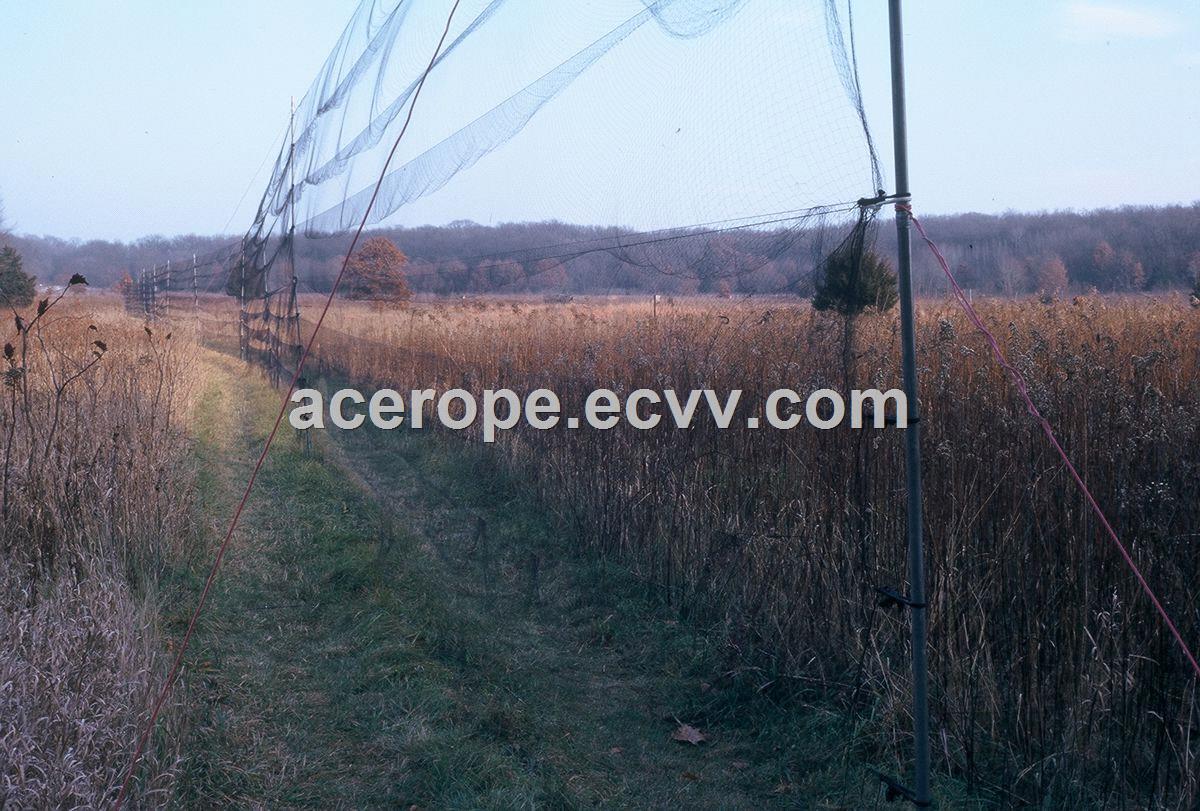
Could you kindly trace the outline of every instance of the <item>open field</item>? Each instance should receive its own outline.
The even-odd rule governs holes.
[[[878,607],[874,587],[904,585],[902,453],[897,430],[719,431],[702,420],[689,430],[507,431],[493,447],[449,430],[327,432],[307,451],[288,430],[273,451],[136,784],[139,805],[196,805],[216,797],[239,806],[581,807],[627,803],[692,807],[861,807],[877,797],[871,768],[902,774],[909,755],[907,616]],[[237,359],[236,307],[214,296],[144,329],[103,296],[61,303],[29,329],[5,391],[6,488],[4,624],[5,792],[18,802],[57,795],[86,806],[110,803],[152,696],[279,396]],[[937,794],[947,807],[1191,807],[1197,801],[1194,679],[980,341],[944,302],[920,303]],[[888,318],[862,317],[851,368],[844,367],[841,322],[784,299],[661,301],[592,299],[556,304],[516,298],[501,302],[421,302],[406,308],[336,302],[308,373],[318,386],[555,389],[569,412],[591,388],[742,388],[748,405],[772,389],[896,385],[897,336]],[[1088,298],[979,304],[1187,639],[1200,635],[1193,579],[1200,562],[1200,374],[1200,319],[1183,298]],[[710,736],[699,748],[670,740],[680,723]]]
[[[981,341],[949,305],[926,300],[919,311],[932,618],[931,643],[938,767],[1010,803],[1101,804],[1106,797],[1186,806],[1197,798],[1194,682],[1185,663]],[[698,425],[689,430],[513,431],[501,437],[495,452],[584,543],[609,559],[621,561],[682,614],[725,626],[728,673],[767,691],[834,694],[874,746],[903,763],[909,720],[906,617],[876,608],[875,586],[901,584],[904,562],[901,446],[896,431],[721,431]],[[319,338],[321,364],[364,387],[552,388],[567,401],[593,388],[742,388],[752,403],[779,385],[805,391],[844,383],[840,322],[782,302],[683,300],[652,317],[649,301],[419,305],[394,313],[339,304],[333,328]],[[1033,396],[1189,640],[1200,632],[1193,578],[1200,561],[1200,375],[1200,320],[1184,298],[1080,298],[1059,302],[989,302],[980,307],[1033,387]],[[898,385],[898,340],[893,320],[865,318],[860,325],[850,382],[861,387]]]
[[[0,30],[0,330],[0,810],[183,809],[552,809],[1200,811],[1200,153],[1197,146],[1200,3],[1082,0],[1022,4],[831,0],[609,0],[581,3],[486,0],[305,0],[283,3],[24,2],[6,3]]]
[[[186,753],[175,802],[188,807],[217,802],[237,807],[585,808],[590,807],[789,808],[810,803],[829,808],[856,808],[873,801],[878,789],[840,714],[832,706],[759,693],[745,680],[720,683],[724,638],[717,628],[686,620],[621,566],[585,552],[529,490],[481,450],[419,431],[367,432],[318,438],[308,452],[290,436],[275,446],[195,644],[189,697],[195,720],[181,745]],[[272,416],[275,393],[234,360],[208,354],[197,448],[202,468],[200,499],[218,510],[229,510]],[[696,726],[709,739],[699,747],[671,740],[681,722]],[[962,798],[962,785],[946,779],[943,796]],[[171,613],[177,626],[190,606],[183,600]]]

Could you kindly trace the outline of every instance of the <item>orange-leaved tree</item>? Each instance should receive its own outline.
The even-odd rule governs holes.
[[[1067,289],[1069,282],[1068,270],[1061,258],[1056,255],[1048,255],[1032,261],[1033,277],[1038,292],[1050,295],[1056,295],[1064,293]]]
[[[387,237],[374,237],[367,240],[351,259],[348,265],[344,289],[346,297],[356,299],[398,302],[404,302],[411,298],[412,292],[408,285],[404,270],[408,257]]]

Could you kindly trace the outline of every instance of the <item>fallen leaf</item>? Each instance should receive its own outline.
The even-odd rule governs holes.
[[[613,746],[609,751],[610,754],[615,755],[619,755],[623,753],[623,749],[617,746]]]
[[[707,736],[698,729],[688,724],[680,724],[676,730],[672,733],[672,739],[678,742],[698,745],[707,741]]]
[[[748,761],[740,760],[735,760],[731,762],[731,766],[735,769],[741,770],[749,768],[750,764]]]
[[[688,771],[687,772],[683,772],[681,776],[685,779],[691,781],[699,781],[700,777],[696,774],[692,772]]]

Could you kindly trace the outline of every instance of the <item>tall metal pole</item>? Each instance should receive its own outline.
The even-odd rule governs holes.
[[[193,307],[195,322],[195,330],[197,339],[199,339],[201,327],[198,294],[198,270],[196,253],[193,254],[192,275]]]
[[[924,563],[919,410],[911,265],[910,223],[907,211],[897,205],[896,212],[903,385],[907,399],[908,423],[906,430],[907,531],[909,574],[909,597],[912,621],[912,650],[915,768],[914,803],[919,806],[930,805],[930,750],[927,677],[927,612]],[[896,183],[895,193],[902,203],[906,203],[910,194],[908,167],[901,0],[889,0],[891,75]]]
[[[248,333],[245,282],[245,244],[243,239],[242,246],[239,257],[240,283],[239,302],[239,353],[242,360],[248,360]]]
[[[295,197],[296,193],[295,180],[295,147],[294,126],[295,108],[294,96],[291,100],[291,109],[289,123],[289,170],[290,180],[289,203],[290,226],[288,233],[288,249],[291,278],[291,288],[287,316],[288,336],[292,343],[291,359],[294,373],[298,367],[302,353],[299,311],[298,306],[298,278],[296,268],[295,236],[296,226]]]

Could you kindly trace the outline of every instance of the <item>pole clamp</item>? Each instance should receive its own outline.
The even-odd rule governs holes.
[[[906,204],[911,202],[911,194],[886,194],[884,190],[879,190],[877,196],[866,198],[860,198],[857,202],[858,207],[863,208],[878,207],[890,201],[895,203]]]
[[[914,601],[890,587],[878,586],[874,590],[881,595],[878,605],[883,608],[888,608],[896,606],[903,606],[914,609],[927,607],[927,603]]]

